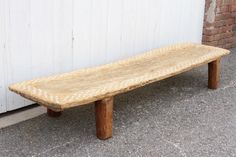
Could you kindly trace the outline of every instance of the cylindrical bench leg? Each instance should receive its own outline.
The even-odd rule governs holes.
[[[220,59],[218,59],[208,64],[208,88],[213,89],[217,89],[219,85],[220,73]]]
[[[60,111],[57,112],[52,110],[48,108],[47,109],[47,115],[50,117],[57,117],[61,116],[62,112]]]
[[[95,102],[95,107],[96,125],[96,134],[99,139],[104,140],[109,138],[112,137],[112,132],[113,114],[113,98],[105,98],[105,99],[98,101]]]

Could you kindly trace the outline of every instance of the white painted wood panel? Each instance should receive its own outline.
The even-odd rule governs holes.
[[[90,52],[92,55],[91,60],[91,64],[96,65],[101,65],[101,64],[106,62],[107,50],[107,21],[108,1],[110,0],[92,0],[92,4],[91,9],[92,9],[91,18],[91,35]]]
[[[120,1],[114,0],[109,0],[108,2],[108,6],[107,29],[107,62],[111,62],[120,58],[121,58],[121,51],[122,29],[123,16],[124,2],[126,0],[118,0]]]
[[[90,57],[91,59],[91,42],[92,14],[92,0],[75,0],[73,3],[73,51],[72,49],[73,55],[73,69],[88,67],[89,66],[91,62]]]
[[[31,3],[31,41],[32,69],[32,77],[37,77],[45,75],[49,75],[53,73],[54,71],[54,62],[55,64],[54,55],[55,54],[54,47],[54,15],[54,5],[53,0],[36,0],[32,2]]]
[[[73,4],[73,0],[54,0],[53,17],[54,17],[53,26],[53,41],[54,39],[53,47],[54,67],[54,73],[60,73],[70,71],[73,67],[73,61],[72,63],[73,57],[72,48],[73,32],[72,27],[73,29],[73,10],[72,8]]]
[[[32,103],[8,91],[7,86],[12,83],[24,80],[48,75],[56,73],[60,73],[82,68],[99,65],[138,54],[148,50],[170,44],[181,42],[201,42],[204,8],[205,0],[173,0],[171,1],[161,0],[81,0],[0,0],[0,69],[1,73],[0,78],[0,113],[22,107]]]
[[[8,5],[8,12],[9,14],[7,28],[8,39],[6,44],[8,48],[6,53],[7,59],[7,78],[6,82],[9,84],[20,81],[26,80],[31,78],[31,53],[30,48],[31,44],[30,30],[29,32],[30,22],[30,0],[10,0],[7,1]],[[20,96],[8,91],[7,92],[7,110],[13,110],[23,106],[28,105],[29,102],[25,99],[21,98]]]
[[[6,53],[6,19],[6,9],[5,5],[6,5],[5,1],[0,1],[0,113],[5,112],[6,112],[6,89],[5,76],[6,76],[5,57],[4,57]]]

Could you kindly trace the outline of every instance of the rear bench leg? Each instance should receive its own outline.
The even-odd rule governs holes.
[[[109,98],[106,98],[102,100],[96,101],[95,104],[95,108],[96,126],[96,134],[99,139],[104,140],[109,138],[112,137],[112,132],[113,114],[113,97]]]
[[[50,117],[58,117],[63,113],[60,111],[54,111],[48,108],[47,109],[47,115]]]
[[[208,88],[213,89],[217,89],[219,85],[220,73],[220,58],[216,60],[211,62],[211,63],[208,64]]]

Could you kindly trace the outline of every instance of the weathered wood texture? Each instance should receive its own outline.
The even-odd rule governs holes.
[[[204,64],[209,63],[229,53],[228,50],[207,46],[195,44],[180,44],[151,51],[134,57],[98,67],[90,68],[54,76],[27,81],[15,84],[9,87],[11,90],[29,99],[44,105],[52,110],[59,111],[68,108],[85,104],[106,98],[107,97],[111,97],[120,93],[126,92],[153,82],[161,80],[186,71]]]
[[[220,59],[218,59],[214,61],[209,63],[208,66],[208,88],[213,89],[217,89],[219,85],[220,77]]]
[[[47,109],[47,115],[50,117],[57,117],[61,116],[62,112],[60,111],[54,111],[48,108]]]
[[[110,138],[112,136],[112,132],[113,114],[113,99],[112,97],[110,98],[106,98],[102,100],[96,101],[95,103],[95,107],[96,125],[96,134],[98,138],[104,140]]]

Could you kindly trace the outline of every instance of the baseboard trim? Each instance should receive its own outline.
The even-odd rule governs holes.
[[[26,108],[28,107],[21,109],[17,110],[2,114],[0,117],[0,128],[4,128],[21,122],[28,120],[43,114],[46,113],[46,108],[45,108],[41,106],[35,105],[36,106],[31,107],[33,106]]]

